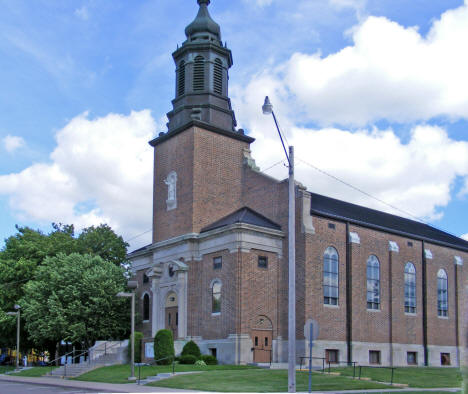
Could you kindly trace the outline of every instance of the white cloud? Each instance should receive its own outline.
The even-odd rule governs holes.
[[[442,214],[441,209],[450,202],[455,180],[460,176],[468,182],[468,142],[452,140],[443,128],[429,125],[420,125],[413,128],[409,140],[404,142],[392,129],[382,130],[376,128],[357,131],[334,128],[313,129],[296,126],[294,116],[283,116],[288,113],[287,101],[276,101],[273,97],[273,104],[278,103],[275,110],[279,118],[280,125],[286,133],[290,144],[295,146],[297,163],[297,180],[307,186],[308,190],[394,213],[401,216],[410,216],[390,208],[324,175],[300,160],[312,164],[329,173],[416,217],[432,220],[439,218]],[[236,96],[235,105],[239,118],[246,121],[242,126],[247,128],[257,140],[252,146],[253,154],[261,168],[266,168],[284,157],[273,121],[262,115],[260,107],[263,102],[264,83],[279,95],[284,94],[282,84],[277,80],[264,76],[256,80],[244,91],[237,88],[234,92]],[[277,166],[267,172],[279,179],[287,176],[284,166]]]
[[[468,233],[463,235],[462,234],[461,238],[467,240],[468,242]]]
[[[0,194],[8,195],[10,207],[21,218],[37,221],[46,224],[52,222],[73,223],[80,228],[105,222],[127,238],[151,229],[152,174],[152,151],[147,143],[151,138],[155,130],[155,123],[149,111],[133,112],[127,116],[112,114],[96,119],[89,119],[88,113],[78,116],[70,121],[56,136],[57,146],[50,156],[51,162],[34,164],[19,173],[0,176]]]
[[[80,8],[75,10],[75,15],[79,18],[86,21],[87,20],[89,19],[89,12],[86,6],[84,6]]]
[[[22,137],[7,135],[7,136],[3,138],[2,142],[4,147],[7,152],[11,153],[20,148],[24,146],[25,146],[25,142],[23,138]]]
[[[392,122],[402,122],[427,120],[437,116],[459,117],[468,118],[468,53],[465,49],[468,35],[468,5],[446,12],[434,22],[427,36],[423,37],[415,27],[406,28],[383,17],[369,17],[351,31],[352,45],[325,57],[318,53],[312,54],[296,53],[284,64],[274,70],[266,70],[255,77],[253,84],[261,86],[264,93],[270,88],[280,90],[268,92],[284,102],[304,119],[316,121],[323,125],[336,124],[362,126],[380,119],[386,119]]]

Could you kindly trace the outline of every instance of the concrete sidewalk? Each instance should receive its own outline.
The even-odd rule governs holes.
[[[5,375],[0,375],[0,380],[3,381],[27,383],[69,388],[84,389],[94,390],[105,393],[150,393],[173,392],[196,392],[187,390],[144,386],[133,383],[123,384],[116,384],[92,382],[54,378],[48,378],[24,377]]]

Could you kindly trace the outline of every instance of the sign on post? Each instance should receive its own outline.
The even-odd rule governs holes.
[[[304,327],[304,334],[305,338],[309,341],[309,393],[311,393],[312,383],[312,353],[313,341],[318,338],[319,330],[319,326],[316,321],[312,319],[308,319]]]

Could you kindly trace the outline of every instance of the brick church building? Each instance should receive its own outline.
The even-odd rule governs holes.
[[[204,353],[212,353],[223,363],[287,362],[288,312],[288,180],[277,180],[260,172],[250,154],[251,137],[236,129],[236,121],[228,93],[228,71],[233,64],[231,51],[222,43],[219,25],[211,18],[208,10],[209,0],[198,0],[199,10],[195,19],[185,30],[187,40],[173,53],[176,69],[175,98],[168,116],[167,130],[149,143],[154,148],[153,233],[151,244],[128,255],[139,286],[137,291],[142,322],[137,329],[144,333],[144,356],[151,359],[153,337],[159,329],[167,328],[173,331],[177,351],[190,339],[196,341]],[[313,349],[313,356],[333,361],[355,361],[363,365],[459,365],[466,345],[466,321],[468,242],[422,223],[319,195],[296,184],[296,323],[297,357],[308,355],[308,346],[303,330],[305,320],[312,318],[319,322],[320,332]]]

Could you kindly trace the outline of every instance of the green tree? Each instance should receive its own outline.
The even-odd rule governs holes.
[[[126,261],[127,249],[129,244],[124,241],[122,237],[117,235],[107,224],[102,224],[96,227],[92,226],[84,229],[77,239],[78,251],[83,254],[89,254],[98,256],[117,265],[122,265]]]
[[[16,342],[16,322],[14,317],[7,316],[6,312],[13,310],[13,306],[24,296],[24,286],[31,280],[35,278],[37,268],[42,265],[46,257],[53,257],[61,253],[67,255],[78,252],[84,254],[89,254],[102,257],[116,265],[121,265],[125,260],[128,244],[107,225],[93,226],[84,229],[77,239],[75,235],[74,226],[52,223],[53,230],[48,234],[26,227],[16,226],[17,233],[5,240],[5,246],[0,252],[0,346],[10,346]],[[24,316],[21,323],[22,329],[21,338],[22,348],[30,348],[34,345],[29,340],[25,329],[25,322]],[[33,347],[39,348],[36,342]],[[48,348],[54,344],[47,344]]]
[[[142,347],[143,333],[139,332],[140,331],[135,331],[134,334],[135,335],[134,342],[134,359],[135,363],[141,363],[142,357],[141,358],[142,352]],[[127,351],[128,351],[128,360],[131,360],[131,340],[129,337],[129,343]]]
[[[83,255],[73,253],[69,255],[59,254],[55,257],[47,257],[42,264],[37,268],[35,278],[26,284],[21,302],[27,332],[34,343],[42,346],[63,340],[75,343],[80,343],[86,348],[92,345],[96,340],[106,338],[122,338],[128,333],[128,324],[129,306],[125,299],[116,297],[117,293],[125,289],[125,282],[124,269],[97,256]]]
[[[171,363],[175,353],[174,348],[173,335],[171,330],[161,329],[156,333],[154,341],[154,354],[155,360],[161,360],[157,364],[166,365]]]

